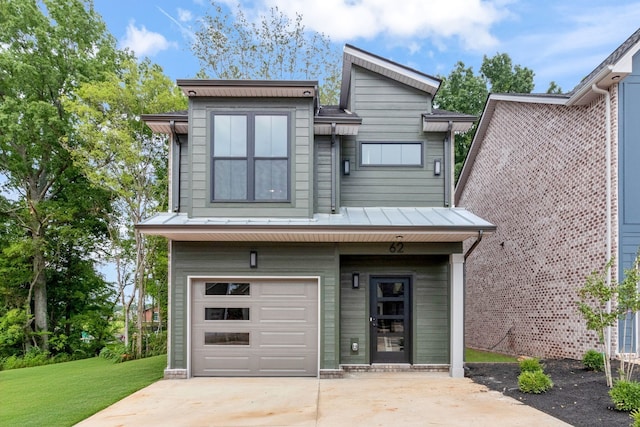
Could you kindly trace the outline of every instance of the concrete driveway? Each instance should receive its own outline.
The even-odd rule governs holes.
[[[445,374],[423,373],[363,373],[349,375],[343,379],[285,378],[195,378],[184,380],[162,380],[141,390],[83,421],[77,426],[220,426],[229,427],[252,426],[446,426],[568,426],[568,424],[475,383],[468,379],[454,379]]]

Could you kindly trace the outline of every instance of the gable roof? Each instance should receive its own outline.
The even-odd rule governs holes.
[[[575,106],[588,104],[601,95],[592,90],[594,85],[599,88],[607,89],[612,85],[617,83],[632,72],[632,58],[640,49],[640,27],[624,42],[578,84],[571,92],[564,94],[490,94],[487,100],[475,135],[466,158],[458,181],[456,185],[454,202],[457,206],[468,179],[490,123],[498,102],[509,102],[532,103],[552,105]]]
[[[442,81],[436,77],[429,75],[381,57],[350,45],[346,44],[344,48],[343,59],[342,78],[339,107],[343,108],[347,108],[351,77],[351,70],[354,64],[361,67],[425,92],[435,95]]]

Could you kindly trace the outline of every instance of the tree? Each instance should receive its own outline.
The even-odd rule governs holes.
[[[611,343],[606,340],[606,330],[620,321],[625,331],[630,324],[635,322],[635,316],[640,310],[640,294],[637,287],[640,282],[640,254],[634,261],[632,266],[624,272],[625,278],[619,283],[608,283],[607,279],[611,274],[611,269],[614,263],[612,258],[606,265],[603,272],[594,271],[588,276],[585,284],[579,291],[580,300],[578,304],[578,309],[586,321],[587,329],[594,331],[603,347],[603,356],[605,364],[605,372],[608,386],[613,387],[613,381],[610,363],[611,355]],[[626,343],[626,333],[619,342],[622,347],[619,372],[621,380],[630,381],[637,361],[636,357],[626,350],[631,343]],[[612,308],[615,301],[616,307]]]
[[[466,67],[463,62],[458,62],[447,77],[440,76],[442,83],[435,99],[436,106],[442,109],[479,116],[482,112],[489,92],[503,92],[530,93],[534,87],[533,79],[534,75],[533,71],[518,65],[514,67],[510,58],[507,54],[497,54],[490,58],[485,55],[478,76],[474,73],[472,67]],[[455,179],[458,179],[476,130],[476,124],[471,129],[463,134],[457,135],[455,139]]]
[[[563,94],[562,89],[560,86],[559,87],[555,81],[551,81],[548,88],[546,92],[548,94]]]
[[[150,130],[141,119],[141,115],[161,111],[174,111],[186,108],[186,99],[158,65],[152,64],[148,59],[138,62],[131,55],[122,62],[120,73],[111,73],[102,81],[82,85],[78,91],[78,97],[67,105],[74,114],[78,131],[85,143],[73,152],[75,161],[94,184],[108,189],[114,194],[116,214],[110,222],[111,237],[117,246],[113,248],[119,274],[121,297],[126,310],[133,300],[125,303],[124,292],[129,271],[133,274],[134,290],[132,294],[137,296],[137,330],[135,346],[137,356],[141,356],[147,281],[155,261],[167,263],[152,256],[153,248],[145,237],[133,226],[156,212],[166,209],[166,174],[168,148],[165,140],[153,136]],[[124,328],[128,344],[128,329]]]
[[[293,21],[276,7],[271,8],[268,15],[264,15],[256,22],[250,22],[243,13],[239,3],[235,13],[231,15],[225,13],[221,5],[212,0],[211,5],[212,11],[203,17],[199,28],[196,33],[196,39],[191,48],[201,65],[200,78],[210,75],[214,78],[227,79],[318,79],[324,81],[320,85],[322,103],[337,102],[340,82],[339,54],[332,45],[329,37],[321,33],[305,31],[301,14],[297,14]]]
[[[28,321],[34,320],[35,344],[45,351],[48,347],[49,325],[46,269],[48,258],[46,247],[47,232],[55,217],[61,214],[53,195],[55,184],[70,172],[71,157],[61,141],[66,138],[68,147],[74,148],[79,142],[75,138],[63,101],[72,97],[77,86],[86,81],[99,79],[102,73],[112,67],[115,43],[89,1],[73,0],[62,1],[46,0],[4,0],[0,5],[0,129],[0,174],[6,178],[3,190],[15,200],[5,212],[23,232],[24,240],[20,248],[30,260],[31,270],[24,305]],[[30,308],[33,301],[33,316]]]
[[[534,72],[528,68],[517,65],[513,66],[512,61],[508,54],[504,53],[498,53],[490,58],[485,55],[479,72],[486,78],[490,85],[489,91],[493,93],[530,93],[534,87],[533,76],[534,78]]]

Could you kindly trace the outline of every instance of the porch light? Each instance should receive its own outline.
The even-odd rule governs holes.
[[[441,161],[440,159],[436,159],[434,162],[434,175],[436,176],[440,176],[441,174]]]
[[[250,251],[250,257],[249,264],[250,268],[257,268],[258,260],[258,256],[257,251]]]
[[[360,279],[359,274],[358,272],[354,272],[352,275],[352,288],[354,289],[358,289],[360,286]]]
[[[350,160],[347,159],[343,161],[343,175],[350,175]]]

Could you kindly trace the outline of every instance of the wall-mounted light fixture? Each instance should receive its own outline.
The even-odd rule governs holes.
[[[358,289],[360,286],[360,276],[358,272],[354,272],[352,275],[352,288],[354,289]]]
[[[434,162],[434,175],[436,176],[440,176],[442,171],[441,169],[442,167],[441,161],[440,159],[436,159]]]
[[[257,268],[258,262],[258,256],[257,251],[253,250],[255,251],[250,251],[250,255],[249,264],[250,268]]]
[[[343,175],[350,175],[350,161],[351,160],[347,159],[343,161]]]

